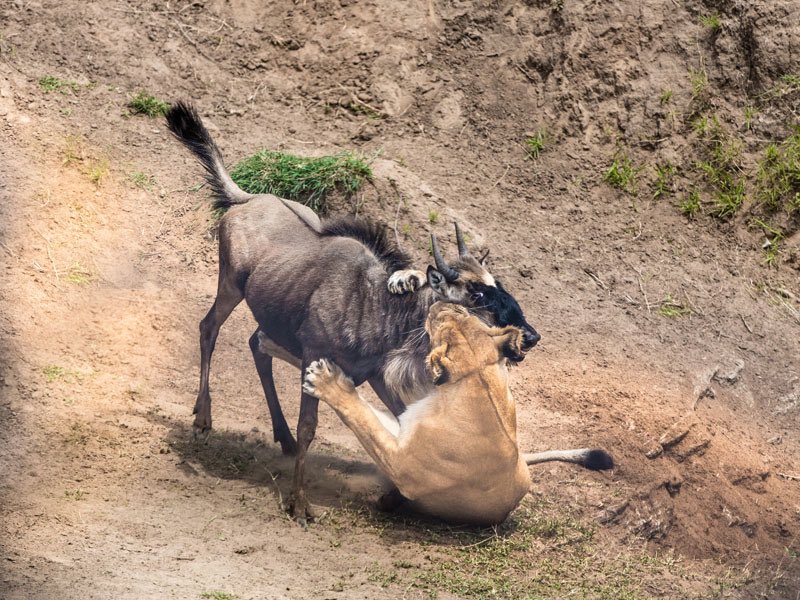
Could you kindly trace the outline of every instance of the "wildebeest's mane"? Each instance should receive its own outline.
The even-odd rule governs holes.
[[[370,220],[351,217],[340,217],[323,222],[321,236],[339,236],[352,238],[360,242],[372,252],[386,267],[389,273],[399,270],[409,268],[411,264],[411,258],[399,248],[395,242],[389,235],[385,225]]]

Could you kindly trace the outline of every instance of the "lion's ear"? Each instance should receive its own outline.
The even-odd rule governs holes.
[[[521,330],[515,327],[510,326],[502,329],[498,335],[494,336],[495,343],[500,355],[505,357],[515,362],[521,362],[524,358],[524,353],[522,347],[523,338]]]
[[[449,379],[450,375],[448,368],[450,362],[446,355],[448,347],[448,343],[443,343],[432,350],[427,359],[428,369],[432,377],[434,385],[440,385],[444,383]]]

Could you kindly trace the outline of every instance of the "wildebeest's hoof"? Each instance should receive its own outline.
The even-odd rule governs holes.
[[[298,495],[294,494],[289,498],[288,511],[290,515],[300,526],[305,527],[307,526],[309,522],[314,522],[316,517],[312,511],[309,503],[304,494],[302,493]]]
[[[202,427],[198,427],[197,424],[193,424],[192,433],[193,441],[202,443],[206,444],[210,438],[211,432],[211,427],[204,428]]]
[[[291,435],[287,438],[281,439],[275,439],[276,442],[280,443],[281,447],[282,453],[287,456],[296,456],[298,448],[297,443]]]
[[[422,287],[426,281],[426,275],[420,271],[411,269],[396,271],[390,275],[387,283],[387,287],[390,293],[397,295],[414,292]]]

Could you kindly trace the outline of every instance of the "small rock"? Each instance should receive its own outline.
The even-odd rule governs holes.
[[[629,505],[629,501],[627,500],[617,505],[611,506],[597,513],[596,520],[601,524],[605,524],[613,521],[621,515],[626,510]]]
[[[674,425],[663,434],[659,440],[661,446],[666,449],[676,445],[682,441],[688,434],[692,426],[687,427],[676,424]]]
[[[739,379],[740,374],[745,364],[743,360],[737,359],[732,369],[727,372],[723,372],[722,367],[718,368],[715,372],[712,378],[720,383],[731,385],[735,384]]]
[[[645,454],[648,459],[652,459],[656,458],[662,454],[664,450],[663,446],[657,442],[652,442],[652,444],[646,449]]]
[[[782,437],[781,435],[777,435],[767,440],[767,443],[774,445],[778,445],[782,443]]]

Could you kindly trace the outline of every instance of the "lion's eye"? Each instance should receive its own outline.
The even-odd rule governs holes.
[[[476,303],[482,300],[484,295],[480,292],[476,292],[471,295],[471,300]]]

